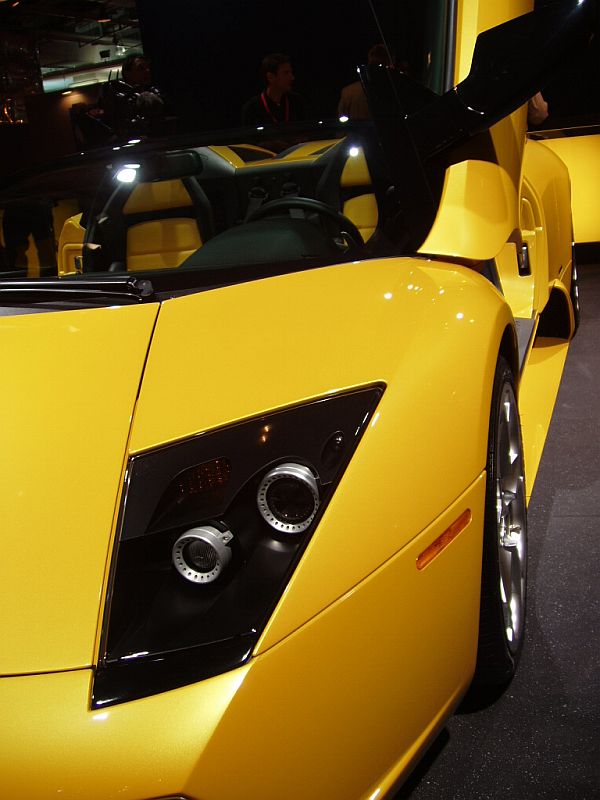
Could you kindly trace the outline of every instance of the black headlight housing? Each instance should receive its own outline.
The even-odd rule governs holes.
[[[139,698],[208,678],[243,664],[249,657],[261,633],[382,395],[383,386],[376,385],[284,409],[130,458],[128,466],[101,645],[101,656],[95,674],[91,707],[96,708]]]

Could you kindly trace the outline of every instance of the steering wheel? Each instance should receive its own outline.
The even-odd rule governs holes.
[[[280,212],[292,209],[299,209],[311,211],[336,223],[340,233],[347,239],[351,247],[362,247],[364,243],[361,233],[353,222],[346,216],[325,203],[315,199],[301,196],[290,196],[269,201],[253,210],[250,215],[246,218],[246,222],[252,222]]]

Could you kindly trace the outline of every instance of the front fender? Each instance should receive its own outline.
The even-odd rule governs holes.
[[[283,598],[281,624],[272,620],[272,644],[343,594],[407,544],[471,485],[485,467],[491,387],[500,343],[513,318],[503,298],[488,281],[468,269],[416,259],[392,258],[313,270],[176,299],[164,304],[157,324],[132,431],[132,452],[139,452],[270,410],[379,381],[387,387],[379,406]],[[349,526],[358,527],[365,535],[344,537]]]

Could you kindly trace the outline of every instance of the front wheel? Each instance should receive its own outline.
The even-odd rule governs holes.
[[[522,437],[513,374],[505,358],[499,357],[495,374],[490,419],[487,462],[487,481],[484,526],[480,622],[475,686],[500,686],[508,682],[514,673],[523,644],[526,604],[527,542],[526,502]]]

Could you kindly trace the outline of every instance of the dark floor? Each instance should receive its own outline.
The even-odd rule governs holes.
[[[529,509],[529,593],[526,641],[517,675],[503,696],[487,709],[453,716],[419,767],[394,800],[587,800],[600,799],[600,340],[600,265],[580,267],[582,323],[570,349],[552,423]]]

